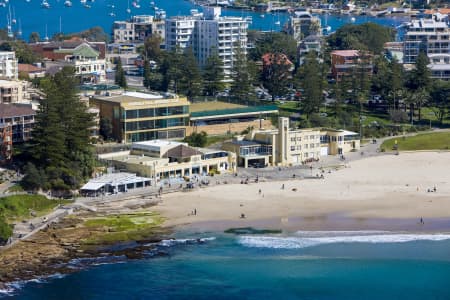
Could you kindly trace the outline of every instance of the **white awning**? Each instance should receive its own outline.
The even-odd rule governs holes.
[[[97,182],[87,182],[81,189],[81,190],[88,191],[97,191],[103,187],[104,187],[105,183]]]

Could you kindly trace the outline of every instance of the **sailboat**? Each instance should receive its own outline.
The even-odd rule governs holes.
[[[21,21],[19,18],[19,28],[17,32],[17,34],[19,37],[23,35],[22,34]]]
[[[129,0],[128,1],[128,5],[126,11],[129,15],[131,12],[130,5],[129,4]]]
[[[11,22],[12,24],[16,24],[17,22],[16,18],[15,17],[15,9],[13,6],[13,16]]]
[[[70,0],[66,0],[64,3],[65,6],[67,7],[71,7],[72,6],[72,2]]]
[[[277,12],[277,21],[274,22],[275,25],[280,26],[281,23],[279,19],[279,12]]]
[[[12,38],[14,36],[12,30],[11,21],[11,17],[7,15],[7,33],[8,37]]]

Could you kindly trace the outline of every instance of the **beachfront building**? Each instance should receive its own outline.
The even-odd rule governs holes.
[[[133,92],[125,92],[121,95],[103,96],[93,96],[90,100],[90,104],[99,108],[100,112],[100,118],[111,121],[113,138],[120,142],[127,143],[152,140],[157,139],[183,139],[186,134],[186,128],[189,123],[189,103],[187,99],[174,94],[166,93],[162,94]]]
[[[23,143],[31,138],[31,133],[34,123],[35,111],[28,105],[6,104],[0,104],[0,163],[4,163],[10,161],[11,157],[12,157],[13,145],[19,143]]]
[[[415,64],[420,51],[424,51],[428,56],[440,54],[450,54],[450,29],[448,23],[443,20],[438,20],[434,15],[430,18],[423,18],[409,22],[406,27],[406,32],[404,36],[404,53],[403,62],[406,64]]]
[[[118,173],[108,173],[97,177],[90,180],[85,185],[80,188],[80,193],[84,196],[98,196],[104,194],[113,194],[127,192],[131,190],[139,188],[143,188],[151,185],[151,179],[149,178],[137,176],[136,174],[124,172],[120,172]]]
[[[157,19],[153,16],[149,15],[138,15],[133,17],[128,21],[114,21],[113,26],[113,40],[115,44],[132,44],[134,48],[138,44],[143,44],[147,38],[157,35],[164,39],[165,33],[165,27],[164,20]]]
[[[190,104],[190,126],[187,135],[189,135],[193,132],[205,132],[210,135],[216,135],[237,134],[249,128],[273,128],[269,117],[278,114],[278,107],[275,105],[249,106],[225,102],[215,101],[213,102],[199,102]]]
[[[191,16],[173,17],[166,20],[165,44],[166,50],[184,49],[191,47],[200,65],[204,66],[209,56],[215,51],[223,62],[225,77],[229,79],[233,65],[236,60],[236,52],[235,48],[240,47],[243,53],[247,54],[247,33],[248,23],[244,18],[238,17],[225,17],[221,16],[221,7],[203,7],[203,15],[196,14]]]
[[[347,76],[351,76],[356,70],[360,73],[363,72],[371,77],[373,71],[372,58],[371,54],[357,50],[336,50],[331,52],[331,70],[332,74],[336,81],[340,81],[343,77]]]
[[[46,60],[46,72],[52,74],[58,72],[62,67],[67,65],[75,67],[75,74],[80,77],[80,81],[93,83],[105,81],[106,77],[106,62],[105,58],[106,44],[103,42],[91,42],[78,38],[74,38],[70,40],[50,42],[41,42],[30,45],[35,53]]]
[[[332,155],[345,155],[346,153],[356,151],[360,149],[360,138],[358,133],[353,132],[345,130],[323,129],[320,133],[320,143],[321,147],[320,152],[321,156]]]
[[[18,78],[18,60],[15,55],[15,52],[9,51],[0,51],[0,79],[13,80],[17,80]]]
[[[124,169],[155,180],[156,182],[164,178],[178,178],[189,177],[195,174],[203,175],[215,173],[221,173],[228,172],[232,173],[236,171],[236,156],[228,151],[191,147],[184,143],[167,140],[153,140],[149,141],[133,143],[130,150],[103,154],[99,155],[99,159],[106,161],[119,169]]]
[[[295,11],[293,15],[289,17],[286,30],[287,34],[291,35],[296,40],[298,44],[305,38],[311,35],[318,36],[322,36],[322,31],[320,18],[313,16],[308,12],[304,11]]]
[[[298,164],[319,160],[320,156],[320,129],[293,129],[289,128],[289,119],[281,116],[278,120],[278,129],[272,130],[266,130],[262,129],[254,130],[245,136],[239,137],[232,141],[223,143],[223,149],[232,152],[236,152],[238,165],[246,168],[250,166],[261,167],[272,165],[273,166],[286,166]]]

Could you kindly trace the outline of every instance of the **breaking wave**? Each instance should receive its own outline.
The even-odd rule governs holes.
[[[242,245],[248,247],[264,248],[283,249],[298,249],[327,244],[344,243],[403,243],[417,241],[437,241],[450,240],[450,234],[443,233],[435,234],[422,234],[392,233],[381,231],[323,231],[313,232],[299,231],[293,236],[242,236],[238,238],[238,242]]]

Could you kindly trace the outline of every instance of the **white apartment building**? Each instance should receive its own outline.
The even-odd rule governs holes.
[[[431,74],[431,78],[433,78],[443,80],[450,80],[450,53],[446,53],[448,54],[432,54],[428,55],[430,62],[431,63],[427,66],[430,70]]]
[[[150,15],[138,15],[132,17],[131,21],[115,21],[113,25],[113,37],[114,43],[122,44],[123,43],[131,43],[136,44],[143,43],[147,38],[157,34],[163,39],[165,35],[165,31],[164,20],[157,19]]]
[[[439,21],[434,18],[413,20],[406,27],[407,31],[404,37],[404,53],[403,62],[406,64],[414,64],[420,51],[424,51],[428,56],[438,54],[450,54],[450,31],[448,23],[444,21]]]
[[[320,18],[313,16],[308,12],[304,11],[296,11],[289,19],[287,28],[286,30],[287,34],[292,35],[295,40],[299,43],[305,38],[310,35],[322,36],[321,22]]]
[[[216,50],[223,62],[225,76],[229,78],[235,59],[235,48],[240,46],[245,54],[247,50],[247,34],[248,24],[245,19],[238,17],[221,17],[221,7],[204,7],[203,11],[203,15],[199,15],[186,17],[174,17],[166,20],[166,50],[172,50],[178,48],[183,49],[191,46],[200,66],[204,66],[208,57]]]
[[[0,51],[0,79],[18,79],[18,59],[16,59],[15,52]]]

